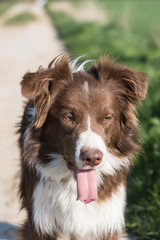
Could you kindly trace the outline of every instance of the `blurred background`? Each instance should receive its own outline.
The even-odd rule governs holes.
[[[0,118],[0,131],[1,135],[0,146],[0,239],[10,240],[14,238],[12,234],[12,230],[16,229],[25,217],[25,212],[19,212],[19,205],[16,192],[19,179],[19,154],[17,149],[16,124],[22,114],[23,100],[21,96],[19,83],[27,70],[35,71],[40,65],[47,67],[48,63],[57,55],[61,53],[67,53],[73,56],[85,55],[90,59],[96,59],[107,54],[122,64],[126,64],[139,71],[143,71],[148,74],[149,82],[149,88],[147,97],[143,102],[137,112],[140,122],[140,133],[143,139],[141,153],[135,157],[134,164],[129,175],[128,180],[127,208],[126,213],[126,227],[128,232],[132,239],[147,240],[160,240],[160,1],[156,0],[72,0],[61,0],[38,0],[32,1],[0,0]]]

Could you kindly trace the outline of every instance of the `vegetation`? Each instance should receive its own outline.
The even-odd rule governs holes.
[[[19,1],[17,0],[11,0],[9,1],[4,1],[0,2],[0,16],[1,16],[8,10],[16,3]]]
[[[139,110],[139,117],[141,125],[140,132],[143,139],[142,147],[143,151],[136,157],[134,166],[131,170],[128,180],[128,202],[126,214],[127,224],[127,231],[131,234],[136,235],[138,239],[149,240],[160,240],[160,65],[159,61],[160,57],[160,29],[159,31],[160,20],[159,13],[160,5],[159,1],[145,1],[126,1],[120,0],[118,1],[97,1],[106,12],[107,20],[106,24],[77,22],[69,16],[61,12],[54,12],[50,10],[50,5],[48,5],[47,10],[52,20],[56,26],[60,37],[63,41],[71,55],[86,55],[90,58],[96,59],[100,56],[108,53],[117,58],[121,63],[125,63],[138,70],[146,72],[149,77],[149,85],[148,96]]]
[[[36,18],[32,13],[28,12],[22,12],[24,13],[20,13],[14,16],[13,16],[6,21],[5,24],[8,25],[22,24],[27,23],[36,19]]]

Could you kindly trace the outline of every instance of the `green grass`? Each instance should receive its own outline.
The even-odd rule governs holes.
[[[69,1],[74,7],[78,8],[79,7],[84,6],[84,5],[86,2],[86,0],[67,0],[68,3]],[[47,3],[47,5],[54,2],[56,3],[57,2],[58,3],[66,1],[66,0],[48,0]]]
[[[142,106],[138,109],[138,113],[140,121],[140,133],[143,139],[142,146],[143,151],[135,158],[135,163],[128,178],[128,199],[126,215],[126,221],[127,231],[131,234],[135,235],[140,240],[160,240],[160,61],[160,32],[159,28],[160,24],[160,17],[159,13],[160,5],[160,1],[128,1],[120,0],[118,1],[97,1],[103,8],[109,20],[106,24],[77,22],[63,12],[52,12],[49,8],[49,4],[47,10],[51,19],[57,28],[59,36],[63,41],[71,55],[86,55],[90,58],[96,59],[105,54],[108,53],[117,58],[119,62],[124,63],[135,69],[146,72],[149,79],[149,86],[147,98],[143,102]]]
[[[7,20],[6,19],[5,25],[16,25],[27,23],[36,19],[36,18],[32,13],[28,12],[24,12],[19,14],[18,14],[14,16],[13,16]]]
[[[160,6],[160,1],[153,1],[147,0],[137,1],[127,0],[129,1],[123,0],[119,0],[121,1],[115,1],[113,4],[113,1],[99,1],[98,4],[102,4],[101,5],[106,11],[111,21],[116,20],[118,21],[120,25],[124,26],[127,30],[129,32],[138,31],[141,33],[150,31],[152,32],[154,27],[154,30],[158,30],[159,28],[157,24],[160,22],[159,12]]]
[[[59,33],[60,38],[63,39],[64,42],[71,54],[87,54],[91,57],[95,57],[96,58],[100,55],[102,55],[107,52],[116,53],[122,60],[126,60],[129,62],[133,61],[138,60],[144,61],[148,59],[154,60],[159,59],[160,55],[160,51],[157,51],[160,45],[160,42],[156,39],[159,39],[160,33],[155,33],[145,32],[143,39],[138,32],[132,32],[128,31],[119,24],[119,22],[113,21],[108,24],[104,25],[97,23],[81,23],[73,21],[73,19],[67,15],[61,12],[57,12],[51,13],[50,11],[50,16],[55,23]],[[145,51],[147,47],[147,52]]]
[[[12,0],[8,1],[0,2],[0,16],[1,16],[5,13],[13,6],[19,1],[16,0]]]

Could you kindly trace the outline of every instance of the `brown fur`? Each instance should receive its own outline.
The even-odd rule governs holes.
[[[112,193],[116,192],[119,185],[124,184],[122,185],[126,186],[126,182],[128,173],[128,169],[127,168],[125,169],[124,167],[124,169],[120,171],[116,171],[115,175],[111,176],[109,176],[103,175],[103,183],[105,183],[101,185],[99,189],[98,195],[98,199],[101,201],[105,201],[106,199],[111,197]]]
[[[80,133],[86,130],[86,119],[89,114],[92,122],[92,130],[101,136],[112,154],[119,158],[128,157],[132,162],[132,156],[139,148],[139,143],[137,133],[138,124],[134,113],[135,107],[140,101],[145,98],[147,87],[146,74],[133,70],[128,67],[120,65],[116,65],[112,62],[104,58],[99,61],[98,65],[94,65],[86,72],[82,72],[72,73],[69,65],[68,58],[64,57],[60,59],[54,59],[47,69],[40,68],[36,73],[27,73],[24,77],[21,83],[22,89],[22,94],[30,100],[26,105],[24,113],[19,130],[20,137],[19,142],[21,153],[21,181],[19,190],[23,208],[27,209],[27,218],[26,222],[20,231],[20,240],[56,240],[57,233],[53,236],[39,235],[34,227],[33,220],[33,209],[32,196],[36,183],[40,180],[36,172],[35,165],[38,161],[43,167],[51,160],[45,155],[54,152],[62,155],[66,162],[75,167],[75,144]],[[114,176],[103,175],[103,184],[99,187],[98,192],[99,201],[104,201],[108,198],[110,198],[112,193],[115,192],[120,184],[126,185],[126,181],[128,172],[128,168],[122,168],[120,171],[116,171]],[[119,240],[118,232],[113,234],[103,238],[100,235],[98,240]],[[35,118],[28,113],[29,109],[34,107],[36,111]],[[84,82],[88,82],[89,89],[87,93],[84,87]],[[71,239],[79,240],[71,236]]]

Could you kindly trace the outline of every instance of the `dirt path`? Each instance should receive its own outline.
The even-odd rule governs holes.
[[[16,130],[13,126],[19,121],[18,117],[22,114],[22,101],[19,83],[22,77],[27,70],[36,70],[39,65],[45,66],[57,55],[65,51],[61,42],[58,40],[57,35],[50,22],[43,8],[37,5],[20,3],[5,14],[0,21],[0,98],[0,167],[0,240],[9,240],[13,239],[10,232],[12,230],[23,220],[26,213],[22,212],[18,214],[19,206],[16,191],[18,181],[19,159],[19,155],[17,147],[15,132]],[[36,15],[37,19],[36,21],[23,25],[18,26],[6,27],[3,24],[4,20],[10,16],[24,11],[26,10],[32,12]]]

